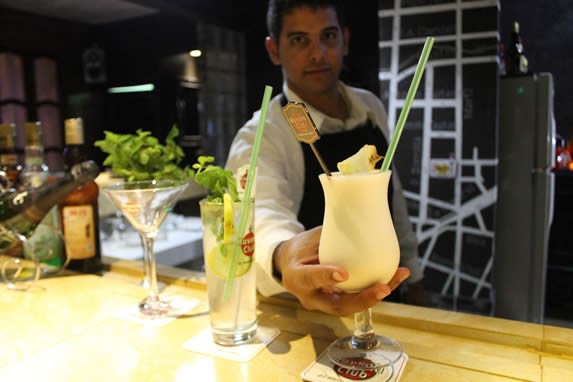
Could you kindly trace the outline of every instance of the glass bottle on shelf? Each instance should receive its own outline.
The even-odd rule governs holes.
[[[568,146],[566,140],[562,138],[562,137],[558,135],[556,141],[556,153],[555,168],[558,170],[569,170],[570,165],[572,161],[571,154],[567,146]]]
[[[62,230],[66,243],[67,256],[69,260],[68,268],[85,273],[100,273],[103,269],[100,247],[98,209],[98,198],[99,190],[95,181],[91,181],[66,196],[59,205]],[[84,137],[83,122],[81,118],[71,118],[65,120],[65,146],[63,155],[64,169],[67,173],[75,165],[87,160],[87,156],[84,143]]]
[[[42,127],[40,122],[26,122],[24,125],[25,149],[24,164],[20,176],[20,184],[26,188],[36,188],[47,182],[49,177],[49,168],[44,162],[44,149],[42,141]]]
[[[526,74],[528,73],[528,61],[525,55],[524,48],[520,32],[520,25],[516,20],[513,24],[511,35],[511,43],[507,55],[506,71],[508,76],[516,76]]]
[[[5,178],[5,184],[2,185],[4,189],[18,186],[18,181],[22,168],[18,162],[18,157],[16,153],[15,146],[16,135],[15,124],[11,123],[6,123],[4,124],[0,124],[0,170]]]
[[[24,155],[24,165],[20,174],[19,182],[21,188],[31,190],[38,188],[48,183],[51,179],[49,168],[44,161],[44,148],[42,140],[42,126],[40,121],[24,123],[24,136],[25,140]],[[41,222],[46,229],[33,241],[38,241],[38,245],[48,246],[54,253],[46,263],[54,266],[54,269],[59,269],[64,262],[63,249],[60,240],[53,240],[51,236],[56,235],[60,232],[60,224],[57,204],[46,214]]]

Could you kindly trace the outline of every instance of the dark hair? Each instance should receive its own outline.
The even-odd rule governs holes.
[[[269,0],[269,3],[267,11],[267,29],[270,36],[273,40],[278,40],[282,29],[283,20],[284,16],[293,11],[295,8],[308,7],[314,10],[322,8],[333,8],[336,12],[338,21],[341,27],[345,26],[344,12],[343,10],[342,1],[338,0]]]

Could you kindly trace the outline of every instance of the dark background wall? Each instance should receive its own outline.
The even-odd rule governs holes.
[[[175,108],[173,104],[166,105],[168,96],[173,98],[174,87],[170,88],[164,75],[168,72],[164,59],[172,55],[187,52],[196,47],[196,20],[185,15],[164,13],[108,24],[94,26],[31,14],[0,7],[0,52],[10,52],[23,57],[26,95],[29,100],[28,120],[37,119],[33,105],[34,85],[31,65],[34,58],[46,56],[57,61],[61,114],[62,118],[81,116],[86,127],[85,136],[90,156],[101,163],[105,155],[91,144],[104,136],[103,130],[119,132],[132,132],[139,128],[152,131],[161,137],[167,134],[166,126],[171,127],[175,118]],[[85,81],[82,54],[89,48],[94,46],[102,48],[105,55],[105,72],[107,79],[101,83],[89,83]],[[156,83],[155,97],[144,93],[122,96],[111,96],[107,94],[107,87],[131,85],[143,83]]]

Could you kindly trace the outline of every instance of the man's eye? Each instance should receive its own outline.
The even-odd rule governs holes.
[[[339,38],[339,34],[335,31],[327,31],[322,34],[321,39],[324,44],[329,47],[333,47],[337,46]]]
[[[303,36],[294,36],[289,39],[289,41],[290,45],[295,46],[303,46],[307,44],[308,40]]]
[[[337,39],[338,35],[338,33],[334,31],[324,32],[324,38],[328,40],[330,40]]]

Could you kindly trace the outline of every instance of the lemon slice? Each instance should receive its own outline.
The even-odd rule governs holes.
[[[240,246],[236,248],[239,244],[234,241],[235,231],[233,204],[230,194],[226,193],[223,196],[223,242],[212,249],[206,259],[206,265],[209,271],[214,274],[223,279],[227,279],[229,275],[234,250],[237,250],[237,263],[233,277],[240,277],[249,271],[252,262],[252,258],[244,255]]]
[[[227,279],[230,270],[233,253],[235,246],[232,242],[231,244],[223,243],[213,248],[206,258],[206,265],[209,271],[214,274],[223,279]],[[252,258],[244,255],[239,247],[237,250],[237,265],[235,270],[234,277],[239,277],[245,274],[250,270],[252,263]]]
[[[232,243],[234,233],[235,233],[234,223],[233,204],[230,194],[224,192],[223,199],[223,240],[226,245]]]

